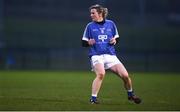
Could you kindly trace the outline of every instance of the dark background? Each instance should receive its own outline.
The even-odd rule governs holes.
[[[108,19],[112,19],[117,25],[120,36],[120,41],[116,47],[117,55],[119,58],[129,71],[135,71],[154,72],[158,71],[163,72],[179,72],[180,60],[180,0],[0,0],[0,69],[13,69],[22,70],[26,69],[31,70],[37,69],[38,70],[91,70],[86,48],[81,47],[81,40],[85,26],[90,20],[88,8],[92,5],[97,3],[103,5],[109,9],[109,14]]]

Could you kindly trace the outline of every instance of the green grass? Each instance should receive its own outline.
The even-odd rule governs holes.
[[[142,97],[143,101],[142,104],[137,105],[128,101],[127,98],[126,91],[124,90],[122,81],[116,76],[108,72],[103,83],[101,90],[99,94],[99,98],[102,104],[96,105],[92,105],[88,103],[91,92],[91,84],[93,79],[95,75],[91,72],[73,72],[51,71],[0,71],[0,110],[102,110],[106,111],[111,110],[180,110],[180,91],[179,87],[180,83],[180,74],[176,73],[134,73],[130,75],[133,81],[134,87],[137,94]]]

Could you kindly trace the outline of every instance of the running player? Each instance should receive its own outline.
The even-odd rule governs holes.
[[[114,46],[117,42],[118,44],[119,36],[116,26],[113,21],[106,19],[108,13],[108,9],[101,6],[102,5],[95,4],[97,5],[94,5],[89,8],[90,12],[90,17],[91,15],[92,21],[86,26],[82,39],[82,46],[85,47],[89,47],[89,55],[91,63],[92,69],[95,72],[96,76],[92,84],[92,92],[91,96],[90,101],[93,104],[98,104],[97,96],[99,92],[103,79],[105,75],[106,69],[110,69],[111,71],[119,76],[120,76],[124,83],[124,86],[127,91],[128,99],[131,101],[133,101],[138,104],[141,102],[141,99],[134,94],[132,86],[131,78],[130,78],[126,69],[122,63],[119,60],[116,55],[115,49]]]

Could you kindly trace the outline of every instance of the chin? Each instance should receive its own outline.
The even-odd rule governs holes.
[[[92,19],[92,21],[97,21],[94,19]]]

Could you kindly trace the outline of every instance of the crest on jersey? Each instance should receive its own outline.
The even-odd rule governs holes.
[[[103,33],[104,33],[105,28],[99,28],[102,34]]]

